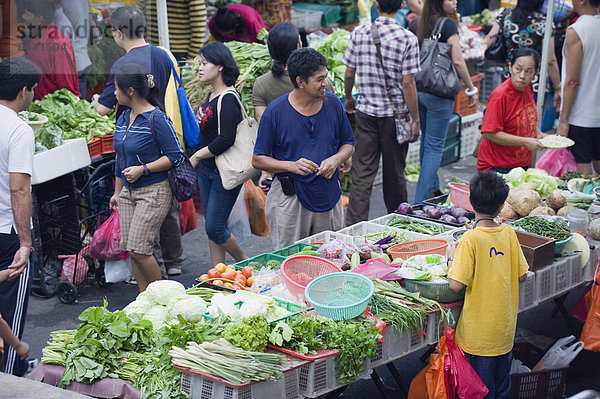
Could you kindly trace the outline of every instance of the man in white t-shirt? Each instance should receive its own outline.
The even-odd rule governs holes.
[[[31,234],[31,212],[32,202],[30,181],[34,151],[34,134],[32,128],[16,114],[28,108],[34,97],[34,89],[42,76],[40,69],[32,62],[23,58],[6,58],[0,64],[0,150],[0,272],[10,271],[7,280],[0,283],[0,313],[16,337],[22,338],[29,295],[31,288],[31,278],[33,274],[28,261],[33,250]],[[25,359],[19,359],[15,349],[4,343],[4,372],[20,376],[27,370]]]

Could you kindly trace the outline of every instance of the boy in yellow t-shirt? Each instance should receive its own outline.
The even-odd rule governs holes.
[[[499,214],[508,195],[509,189],[501,176],[491,171],[485,171],[474,176],[470,183],[470,201],[476,215],[475,227],[463,235],[458,244],[448,276],[450,288],[456,292],[466,286],[464,305],[456,329],[455,340],[464,352],[468,360],[489,390],[488,398],[510,398],[510,370],[518,307],[518,284],[525,280],[528,266],[514,231],[508,224],[497,224],[493,219]]]

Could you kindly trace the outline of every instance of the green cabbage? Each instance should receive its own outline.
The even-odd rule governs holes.
[[[169,280],[161,280],[150,283],[146,290],[146,297],[151,303],[164,306],[168,305],[171,298],[185,295],[186,293],[185,287],[180,282]]]
[[[154,330],[158,330],[167,322],[168,318],[168,309],[164,306],[154,306],[144,315],[143,319],[151,322]]]
[[[169,310],[169,319],[176,319],[177,315],[181,315],[185,321],[192,323],[196,323],[202,320],[203,314],[207,308],[206,302],[198,296],[192,295],[188,295],[188,296],[178,299],[172,302],[172,305]]]

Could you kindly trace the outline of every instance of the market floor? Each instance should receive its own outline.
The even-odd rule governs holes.
[[[62,304],[56,297],[45,299],[32,297],[29,304],[24,340],[30,344],[32,357],[41,357],[41,351],[49,337],[49,333],[56,330],[75,328],[78,324],[77,316],[89,306],[101,306],[105,297],[108,301],[110,310],[121,309],[137,296],[137,286],[119,283],[103,288],[96,285],[82,290],[80,299],[72,305]],[[199,217],[199,228],[183,237],[185,258],[182,275],[175,278],[187,286],[193,285],[194,279],[212,267],[208,250],[207,239],[203,229],[203,218]],[[571,334],[566,322],[560,315],[552,316],[554,303],[548,303],[527,313],[520,315],[518,319],[518,327],[542,335],[557,339]],[[590,388],[600,389],[600,357],[598,353],[586,353],[579,356],[571,367],[567,388],[568,395]],[[476,171],[474,158],[469,157],[440,169],[440,180],[447,183],[453,176],[468,180]],[[418,358],[426,351],[422,350],[395,362],[397,368],[407,383],[425,366]],[[374,398],[380,395],[371,379],[362,379],[349,387],[344,394],[343,398]],[[248,256],[273,251],[269,238],[253,236],[241,245]],[[369,219],[382,216],[386,213],[380,184],[373,188]],[[382,367],[376,370],[383,381],[387,394],[391,397],[399,397],[399,389],[386,367]],[[567,309],[571,309],[581,294],[581,289],[569,295],[566,303]],[[414,198],[415,183],[408,183],[408,194],[410,199]]]

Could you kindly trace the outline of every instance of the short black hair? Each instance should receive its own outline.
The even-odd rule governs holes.
[[[145,17],[141,10],[138,8],[130,6],[127,6],[118,8],[111,13],[111,29],[121,31],[124,35],[130,39],[135,39],[143,37],[146,33],[147,25]]]
[[[298,29],[293,24],[288,22],[289,23],[281,23],[275,26],[268,34],[267,42],[269,53],[274,61],[271,70],[274,75],[278,77],[282,76],[288,59],[291,53],[298,48],[299,41],[300,41]]]
[[[493,171],[484,171],[477,174],[471,179],[469,187],[470,191],[470,202],[474,210],[480,214],[489,215],[495,215],[508,196],[509,188],[503,178]]]
[[[597,7],[600,6],[600,0],[589,0],[590,5]]]
[[[20,57],[4,58],[0,64],[0,100],[13,101],[22,90],[24,88],[31,90],[35,85],[41,81],[42,73],[38,66],[30,60]]]
[[[293,51],[287,61],[288,71],[291,81],[295,88],[298,88],[298,84],[295,78],[299,77],[306,82],[318,71],[322,68],[327,68],[327,59],[319,52],[312,48],[301,48]]]
[[[236,82],[239,75],[239,69],[231,52],[222,42],[214,42],[202,48],[199,53],[202,56],[209,62],[213,64],[223,66],[222,75],[222,79],[227,86],[233,86]]]
[[[234,31],[238,35],[242,34],[245,30],[246,26],[246,21],[243,16],[240,15],[225,6],[222,6],[218,8],[215,18],[215,23],[217,30],[221,33],[229,32]]]
[[[159,105],[158,97],[158,93],[157,81],[152,88],[148,81],[153,81],[154,77],[150,77],[149,73],[140,64],[129,63],[120,67],[115,74],[115,85],[126,95],[129,88],[133,88],[139,96],[147,100],[151,104],[155,106]]]
[[[25,4],[25,11],[29,11],[31,13],[36,16],[41,16],[45,22],[49,25],[53,22],[55,11],[54,1],[49,0],[28,0]]]
[[[400,10],[402,6],[403,0],[378,0],[379,6],[379,10],[380,12],[389,14],[391,13],[395,13]]]
[[[540,62],[540,54],[536,50],[525,47],[517,48],[512,50],[510,54],[510,63],[513,64],[518,58],[531,56],[534,60],[536,72],[538,70]]]

